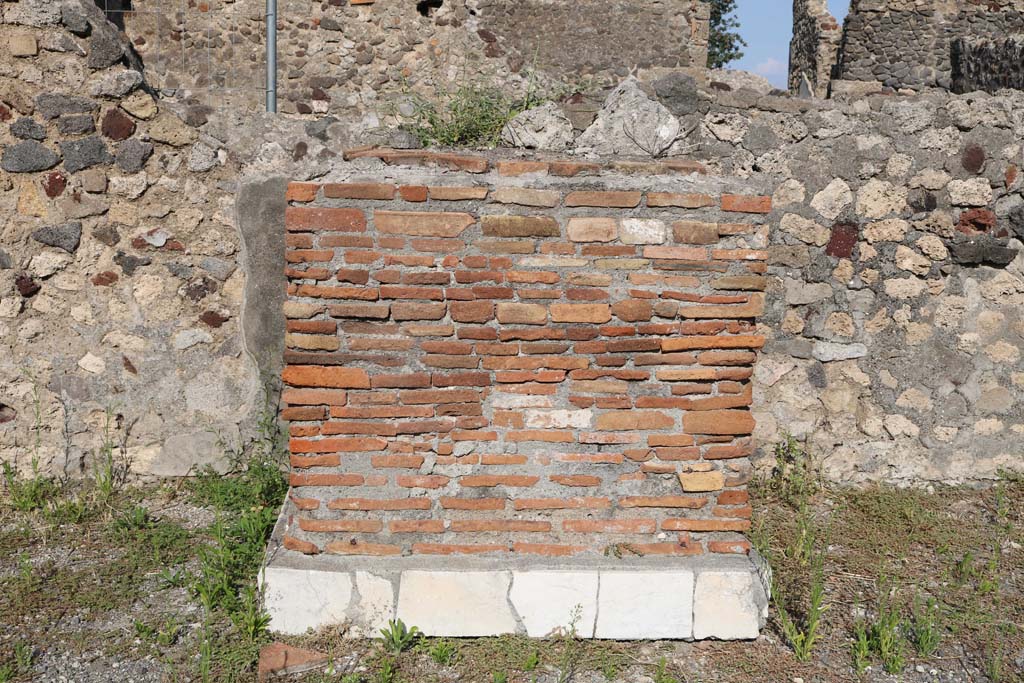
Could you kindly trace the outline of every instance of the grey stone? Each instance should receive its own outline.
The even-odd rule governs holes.
[[[0,249],[0,270],[5,270],[13,268],[13,260],[9,254],[5,250]]]
[[[215,278],[221,281],[226,281],[236,269],[236,265],[234,262],[213,257],[206,257],[201,261],[200,266]]]
[[[1009,212],[1008,219],[1009,225],[1014,234],[1019,238],[1024,239],[1024,205],[1021,205]]]
[[[327,116],[305,124],[305,131],[306,135],[325,141],[328,141],[328,127],[339,120],[335,117]]]
[[[97,109],[97,104],[91,100],[87,98],[54,93],[45,93],[38,96],[35,101],[37,111],[48,121],[64,115],[91,113]]]
[[[95,123],[92,114],[84,114],[80,115],[62,116],[57,120],[58,131],[63,135],[75,135],[88,134],[95,131]]]
[[[18,138],[25,140],[34,140],[41,141],[46,138],[46,128],[30,117],[22,117],[10,126],[11,134]]]
[[[149,257],[139,257],[119,251],[113,258],[114,263],[120,266],[124,275],[129,276],[133,275],[138,268],[149,265],[153,262]]]
[[[283,312],[286,290],[286,278],[280,265],[285,260],[285,244],[284,231],[268,230],[266,226],[283,225],[286,206],[285,195],[287,179],[279,177],[260,182],[242,185],[237,196],[237,224],[244,246],[241,266],[247,274],[242,312],[242,330],[245,347],[258,363],[262,373],[268,376],[277,376],[281,369],[284,350],[284,335],[285,321]]]
[[[125,55],[125,46],[117,31],[99,31],[91,38],[87,66],[95,70],[108,68],[120,60]]]
[[[151,143],[141,141],[135,138],[131,138],[123,142],[118,146],[115,160],[118,167],[123,171],[127,173],[136,173],[141,171],[149,157],[152,155],[154,148]]]
[[[64,164],[66,171],[75,172],[97,165],[111,163],[113,159],[104,141],[97,136],[92,136],[81,140],[69,141],[60,143],[60,147],[64,157]]]
[[[389,131],[387,141],[388,146],[397,149],[419,149],[423,147],[423,143],[414,133],[404,128],[400,127]]]
[[[130,69],[125,69],[106,74],[92,85],[89,93],[94,96],[117,98],[123,97],[131,93],[143,83],[143,77],[140,72]]]
[[[804,305],[813,303],[833,297],[833,290],[831,286],[826,283],[808,283],[795,279],[787,278],[784,283],[785,289],[785,298],[787,303],[791,305]]]
[[[867,355],[867,347],[863,344],[858,343],[850,344],[844,344],[833,342],[819,341],[814,344],[813,353],[814,358],[822,362],[829,362],[854,359],[863,357]]]
[[[955,242],[950,247],[950,251],[953,261],[958,264],[970,266],[981,265],[988,265],[998,267],[1005,267],[1014,261],[1018,253],[1017,249],[1007,247],[1003,241],[986,235]]]
[[[206,172],[214,168],[218,162],[218,157],[217,152],[201,142],[193,145],[190,150],[187,162],[188,169],[194,172]]]
[[[12,173],[25,173],[46,170],[56,165],[59,160],[58,155],[47,147],[34,140],[28,140],[8,146],[4,149],[0,166],[5,171]]]
[[[576,141],[577,150],[585,153],[659,156],[667,152],[678,139],[680,132],[680,123],[665,106],[650,99],[635,78],[629,77],[610,94],[596,119]]]
[[[697,85],[694,77],[679,71],[675,71],[656,80],[651,84],[660,102],[664,105],[676,116],[684,116],[698,112],[699,97]]]
[[[32,232],[32,238],[36,241],[46,245],[58,248],[70,253],[74,253],[79,245],[82,233],[82,223],[74,221],[60,225],[44,227]]]
[[[91,26],[85,16],[70,5],[65,4],[61,9],[61,23],[72,33],[80,37],[85,37],[89,35],[91,31]]]
[[[15,4],[5,3],[3,11],[3,19],[5,23],[26,25],[40,27],[58,23],[61,18],[61,5],[54,0],[23,0]]]
[[[548,102],[538,107],[522,112],[509,121],[501,133],[501,141],[508,146],[555,151],[564,151],[572,144],[574,136],[572,123],[556,103]]]

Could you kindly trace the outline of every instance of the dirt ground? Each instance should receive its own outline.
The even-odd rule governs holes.
[[[280,641],[330,654],[331,666],[286,679],[311,683],[567,683],[802,682],[882,681],[994,683],[1024,679],[1024,481],[1008,477],[988,489],[860,490],[820,489],[812,477],[792,472],[755,488],[755,544],[772,561],[776,582],[770,621],[759,640],[750,643],[676,642],[626,643],[586,642],[566,636],[542,642],[516,637],[457,640],[412,638],[389,652],[384,641],[353,641],[334,630]],[[0,681],[101,682],[255,681],[258,649],[273,640],[254,589],[262,548],[285,488],[275,465],[251,462],[232,477],[206,477],[144,488],[7,476],[0,500]]]

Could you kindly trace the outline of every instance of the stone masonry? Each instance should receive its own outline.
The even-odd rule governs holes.
[[[1019,60],[1013,60],[1014,45],[1024,34],[1024,2],[1020,0],[987,0],[983,2],[960,2],[956,0],[852,0],[841,36],[841,46],[837,55],[835,22],[822,2],[794,0],[794,36],[791,48],[790,71],[790,90],[797,93],[802,75],[806,72],[812,83],[825,86],[821,78],[830,72],[832,78],[848,81],[875,82],[892,89],[956,88],[959,93],[980,90],[992,92],[1001,87],[1019,87],[1024,69]]]

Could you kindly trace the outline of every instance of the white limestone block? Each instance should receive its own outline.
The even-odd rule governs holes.
[[[560,632],[569,633],[574,619],[577,634],[585,639],[593,637],[597,616],[598,572],[546,571],[513,572],[512,587],[510,597],[513,607],[525,626],[529,637],[546,637]]]
[[[511,573],[506,571],[429,571],[404,571],[401,576],[398,603],[398,617],[411,627],[415,625],[427,636],[471,637],[496,635],[517,632],[517,623],[508,600]]]
[[[322,626],[344,623],[352,595],[352,579],[350,573],[306,570],[278,567],[266,567],[263,577],[264,602],[267,613],[271,615],[270,630],[286,634],[302,634],[308,629],[316,629]]]
[[[350,632],[353,637],[375,638],[379,636],[379,631],[387,627],[389,620],[394,619],[395,604],[394,589],[390,580],[366,571],[356,571],[355,577],[358,596],[353,609]]]
[[[756,575],[751,571],[711,571],[698,573],[694,597],[693,637],[698,640],[712,638],[724,640],[756,639],[767,615],[767,598]]]
[[[626,640],[653,639],[687,639],[692,636],[693,616],[694,574],[690,571],[606,571],[600,573],[598,616],[595,634],[597,638]]]

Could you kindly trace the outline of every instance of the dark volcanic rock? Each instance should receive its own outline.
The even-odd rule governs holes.
[[[32,237],[35,241],[64,250],[69,253],[74,253],[79,245],[82,232],[82,226],[80,222],[75,221],[60,225],[43,227],[33,232]]]
[[[997,267],[1004,267],[1013,262],[1019,251],[1005,246],[1004,241],[984,235],[956,242],[950,246],[953,261],[958,264],[968,266],[987,265]]]
[[[25,140],[35,140],[40,141],[46,139],[46,128],[30,117],[23,117],[10,126],[11,134],[18,138]]]
[[[116,157],[116,164],[123,171],[127,173],[135,173],[140,171],[144,166],[148,158],[152,155],[154,148],[151,143],[145,142],[133,138],[125,141],[120,144],[117,150]]]
[[[100,137],[93,136],[80,140],[59,143],[64,157],[64,165],[66,170],[73,173],[97,165],[111,163],[113,159],[106,145]]]
[[[57,154],[45,146],[34,140],[27,140],[10,146],[4,150],[0,166],[5,171],[12,173],[24,173],[42,171],[54,167],[60,159]]]

